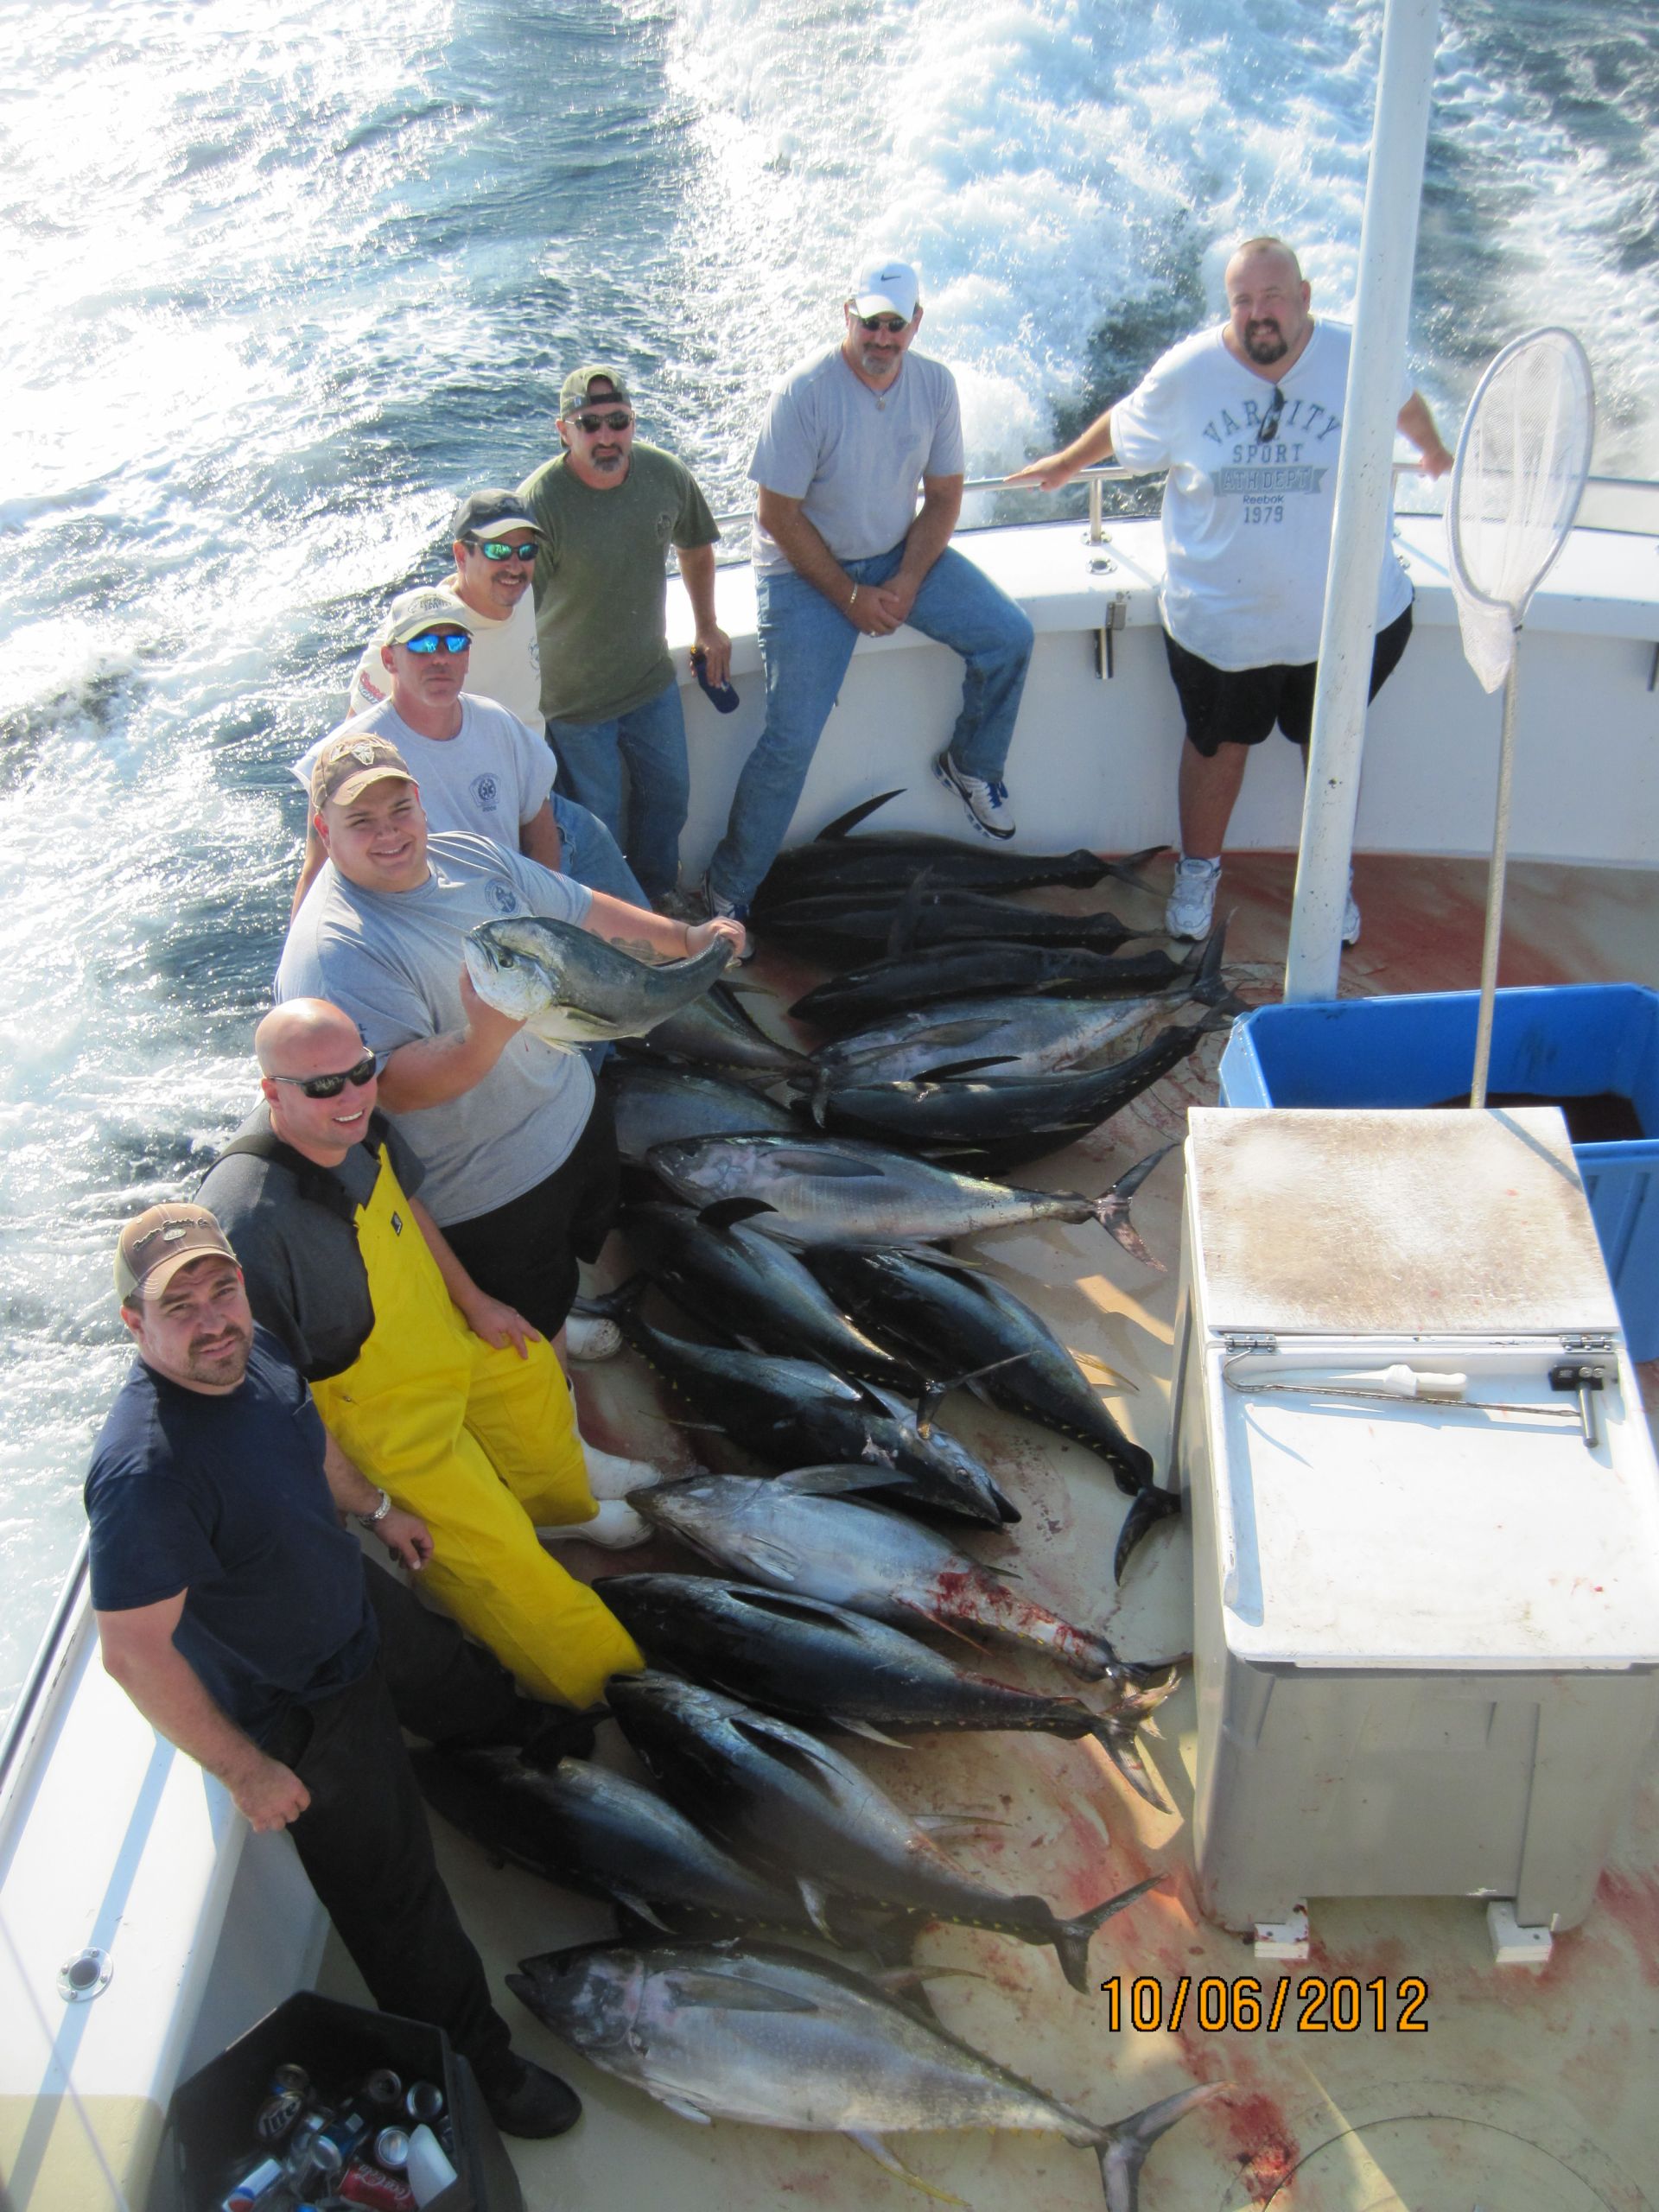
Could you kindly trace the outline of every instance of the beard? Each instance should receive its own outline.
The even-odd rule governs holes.
[[[1282,358],[1289,349],[1287,344],[1276,323],[1263,321],[1248,325],[1244,339],[1244,349],[1251,360],[1262,365],[1270,365]]]
[[[244,1379],[251,1348],[252,1332],[238,1325],[230,1325],[223,1333],[232,1338],[234,1341],[211,1353],[204,1352],[193,1344],[184,1363],[184,1371],[191,1380],[218,1388],[237,1385]]]

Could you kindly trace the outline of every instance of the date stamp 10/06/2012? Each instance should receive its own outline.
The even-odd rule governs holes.
[[[1271,1978],[1180,1975],[1167,1982],[1160,1976],[1111,1977],[1098,1985],[1107,2004],[1109,2031],[1177,2034],[1185,2024],[1207,2033],[1291,2031],[1295,2033],[1427,2032],[1428,1983],[1420,1976],[1361,1980],[1352,1976],[1285,1975]]]

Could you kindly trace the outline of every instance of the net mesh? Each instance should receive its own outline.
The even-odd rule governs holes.
[[[1496,358],[1477,391],[1459,441],[1446,512],[1452,578],[1466,659],[1487,691],[1496,690],[1507,677],[1526,607],[1571,531],[1588,471],[1594,425],[1593,386],[1589,362],[1577,337],[1563,328],[1544,328],[1517,340]]]

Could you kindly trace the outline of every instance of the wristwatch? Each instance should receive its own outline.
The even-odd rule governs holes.
[[[378,1526],[389,1514],[392,1509],[392,1501],[388,1492],[383,1488],[378,1491],[379,1503],[372,1512],[359,1514],[355,1516],[364,1528],[372,1528]]]

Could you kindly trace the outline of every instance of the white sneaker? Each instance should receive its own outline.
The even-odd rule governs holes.
[[[580,1541],[608,1549],[629,1549],[649,1541],[652,1532],[647,1523],[622,1500],[601,1500],[594,1519],[580,1523],[537,1527],[537,1538],[545,1549],[566,1541]]]
[[[663,1471],[648,1463],[607,1453],[583,1439],[582,1442],[590,1491],[597,1500],[620,1500],[639,1489],[652,1486],[671,1478]]]
[[[617,1323],[607,1317],[588,1317],[571,1313],[565,1323],[567,1349],[573,1358],[593,1364],[615,1357],[622,1348],[623,1338]]]
[[[1173,938],[1198,939],[1207,937],[1211,928],[1214,906],[1221,873],[1220,860],[1182,859],[1178,863],[1172,893],[1166,909],[1166,932]]]
[[[1362,921],[1361,913],[1353,894],[1351,872],[1345,902],[1342,940],[1344,945],[1351,946],[1358,942],[1361,933]]]
[[[932,768],[937,779],[962,799],[972,823],[981,833],[998,840],[1010,840],[1017,832],[1004,783],[986,781],[965,773],[954,763],[948,748],[935,758]]]

